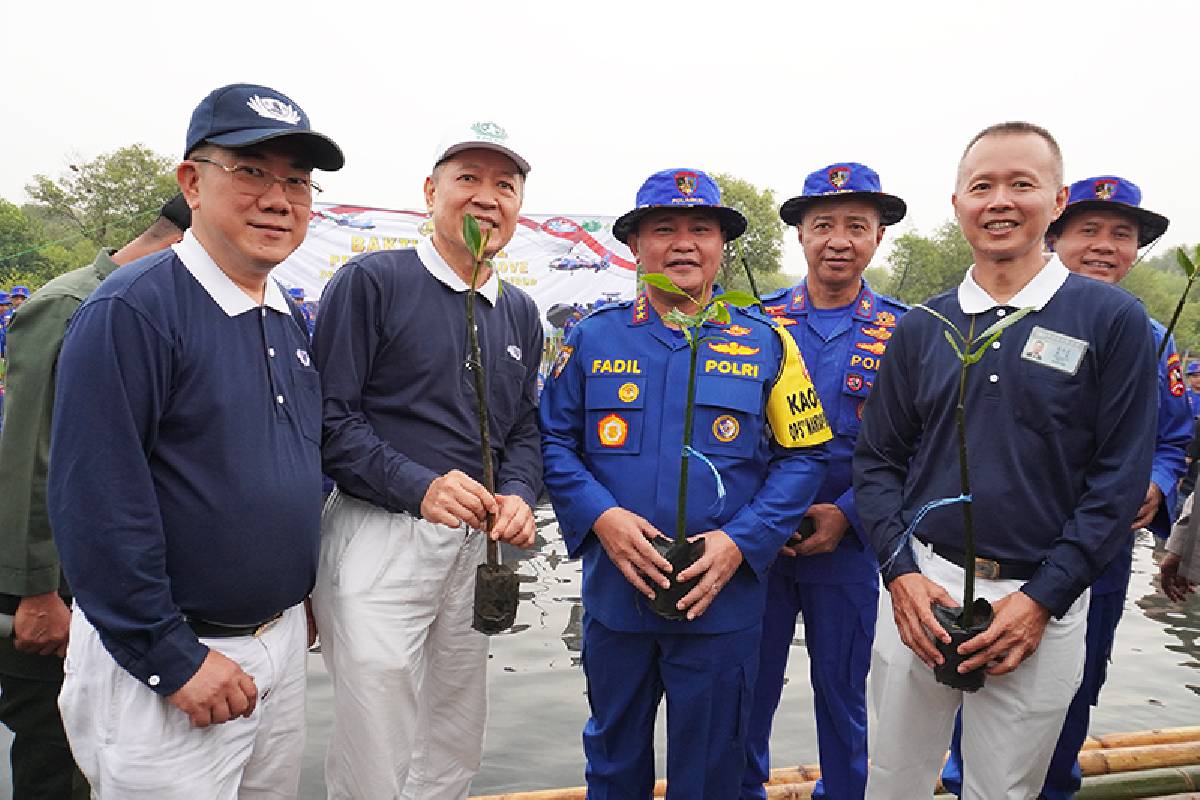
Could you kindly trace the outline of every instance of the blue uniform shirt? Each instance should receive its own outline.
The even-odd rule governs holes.
[[[907,306],[894,299],[874,293],[865,282],[853,303],[827,320],[818,319],[826,314],[811,307],[805,282],[763,298],[765,310],[793,336],[810,371],[835,437],[828,445],[830,453],[827,477],[814,502],[836,504],[852,526],[833,552],[793,558],[780,557],[775,568],[809,583],[842,584],[873,580],[878,572],[874,551],[859,520],[852,487],[852,457],[859,430],[862,412],[890,337]]]
[[[971,322],[962,307],[967,304],[976,320],[976,333],[1017,307],[1039,308],[1016,323],[969,369],[966,384],[966,427],[978,556],[1040,565],[1022,591],[1059,616],[1092,584],[1129,538],[1129,527],[1144,496],[1151,467],[1157,401],[1153,343],[1148,320],[1138,300],[1122,289],[1069,273],[1056,257],[1008,304],[998,307],[967,274],[961,287],[931,299],[928,304],[966,332]],[[902,534],[920,508],[931,501],[960,495],[955,414],[961,365],[946,339],[944,324],[916,308],[899,322],[866,409],[855,457],[855,493],[860,515],[881,561],[899,553],[883,575],[886,582],[917,569],[911,550],[900,545]],[[953,506],[930,513],[917,533],[923,540],[963,549],[962,511]],[[1058,347],[1078,357],[1073,371],[1052,367],[1037,344],[1059,341],[1049,353],[1061,362]]]
[[[170,248],[117,269],[73,316],[61,352],[51,440],[48,503],[54,537],[69,585],[108,651],[121,666],[163,696],[173,693],[196,672],[208,651],[184,621],[184,612],[212,622],[241,625],[263,620],[302,601],[312,589],[317,565],[321,496],[319,383],[304,334],[277,284],[268,283],[266,305],[258,306],[225,277],[190,233],[178,247],[188,265]]]
[[[688,623],[660,619],[609,559],[590,527],[603,512],[617,505],[644,517],[666,536],[674,536],[690,351],[684,338],[665,326],[644,294],[636,300],[606,306],[578,323],[555,364],[542,397],[541,418],[546,482],[570,556],[584,559],[583,601],[588,613],[610,629],[635,632],[712,633],[738,630],[758,624],[763,615],[767,570],[782,545],[794,531],[825,476],[825,446],[789,450],[776,444],[769,432],[763,409],[782,362],[783,342],[761,313],[732,309],[730,326],[708,326],[697,358],[693,445],[718,469],[727,495],[721,505],[715,478],[705,464],[694,458],[689,468],[687,534],[721,529],[739,546],[745,562],[703,615]]]

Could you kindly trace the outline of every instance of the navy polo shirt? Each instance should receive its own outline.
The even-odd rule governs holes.
[[[1154,346],[1149,323],[1141,304],[1125,290],[1069,273],[1055,256],[1019,294],[1001,306],[990,299],[968,274],[960,288],[933,298],[927,304],[966,332],[973,318],[977,333],[1016,308],[1034,306],[1037,310],[1015,323],[968,371],[966,387],[966,429],[977,553],[981,557],[1038,564],[1036,574],[1021,589],[1056,615],[1062,615],[1119,552],[1146,491],[1151,465],[1157,409]],[[945,338],[943,322],[918,308],[900,319],[866,408],[854,459],[856,497],[859,513],[882,564],[899,552],[884,574],[885,582],[918,569],[910,550],[900,544],[903,531],[926,502],[961,494],[955,419],[960,364]],[[963,549],[963,514],[957,505],[934,510],[916,532],[921,540]],[[1066,356],[1050,356],[1054,346],[1065,347]]]
[[[209,621],[237,625],[256,623],[304,600],[314,583],[318,552],[321,496],[319,383],[302,329],[275,281],[268,281],[264,306],[256,304],[230,281],[189,231],[182,243],[116,270],[78,310],[66,334],[59,364],[51,446],[48,497],[53,531],[66,576],[80,606],[117,662],[160,694],[172,694],[193,675],[208,652],[184,621],[184,613]]]
[[[381,251],[357,257],[338,270],[321,297],[313,343],[323,389],[323,470],[343,491],[395,513],[420,514],[420,504],[432,480],[456,468],[482,483],[477,405],[472,372],[467,367],[466,286],[426,238],[417,249]],[[533,507],[541,490],[541,456],[537,417],[537,377],[544,339],[539,312],[529,295],[506,283],[501,292],[494,272],[480,289],[475,311],[491,419],[491,436],[497,493],[520,496]]]

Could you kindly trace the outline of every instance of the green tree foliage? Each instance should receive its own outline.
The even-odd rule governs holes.
[[[161,205],[178,190],[173,173],[173,161],[139,144],[133,144],[99,156],[90,161],[69,165],[69,169],[55,180],[41,174],[35,175],[26,190],[35,208],[43,214],[46,220],[56,222],[89,240],[94,246],[121,247],[145,229]]]
[[[896,238],[887,260],[888,274],[885,280],[873,283],[876,289],[908,303],[918,303],[958,285],[973,260],[970,248],[955,221],[946,221],[929,238],[911,231]],[[868,278],[868,282],[881,277],[876,269]]]
[[[749,182],[727,174],[714,174],[714,179],[720,188],[723,202],[741,212],[749,222],[748,230],[737,240],[752,271],[761,294],[790,284],[790,279],[781,276],[784,225],[778,214],[779,204],[771,188],[760,190]],[[750,286],[736,248],[732,244],[727,249],[716,281],[726,290],[748,291]]]

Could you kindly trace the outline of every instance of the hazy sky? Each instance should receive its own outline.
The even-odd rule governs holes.
[[[492,117],[522,141],[532,166],[525,212],[619,214],[631,207],[637,186],[651,171],[680,165],[730,173],[775,190],[780,201],[799,192],[805,173],[836,160],[862,161],[881,173],[885,189],[907,199],[910,216],[898,227],[928,232],[952,214],[949,201],[957,156],[970,136],[990,122],[1023,118],[1049,127],[1064,149],[1068,181],[1106,172],[1122,175],[1142,186],[1146,206],[1172,218],[1160,248],[1200,240],[1200,62],[1197,58],[1200,4],[1186,0],[1034,2],[669,2],[392,2],[159,2],[8,2],[0,12],[5,89],[0,97],[0,197],[24,203],[24,185],[35,172],[57,175],[73,157],[86,159],[136,141],[178,158],[192,107],[212,88],[235,81],[264,83],[287,93],[308,112],[316,129],[336,138],[348,157],[344,171],[317,176],[326,189],[321,200],[396,208],[421,208],[421,186],[439,136],[451,121]]]

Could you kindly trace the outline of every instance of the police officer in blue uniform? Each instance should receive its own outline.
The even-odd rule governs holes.
[[[772,719],[780,701],[788,655],[799,613],[804,615],[805,638],[810,658],[822,776],[812,796],[850,799],[864,796],[867,771],[867,714],[865,688],[878,605],[877,561],[857,518],[851,481],[851,460],[863,408],[896,322],[908,306],[875,292],[861,278],[884,235],[885,227],[898,223],[907,211],[902,199],[882,192],[878,173],[862,164],[843,162],[820,168],[806,177],[802,194],[787,201],[779,210],[783,221],[795,227],[807,261],[806,280],[763,299],[766,311],[794,337],[813,378],[834,433],[826,481],[805,516],[812,527],[802,539],[799,533],[786,545],[770,571],[757,684],[747,746],[747,766],[741,795],[745,800],[764,798],[770,763],[768,748]]]
[[[288,290],[288,294],[293,303],[299,311],[305,322],[309,338],[311,339],[315,328],[315,314],[310,303],[306,302],[304,289],[300,287],[293,287]]]
[[[655,173],[639,189],[636,209],[616,220],[614,234],[630,246],[645,273],[666,274],[688,297],[649,287],[633,301],[610,304],[578,322],[553,367],[541,403],[545,480],[570,556],[583,559],[583,662],[592,714],[583,733],[589,798],[605,800],[650,798],[654,777],[654,719],[663,694],[667,699],[667,798],[726,800],[737,796],[745,760],[743,748],[757,664],[768,567],[816,495],[826,472],[824,446],[830,432],[796,348],[759,311],[730,308],[729,324],[707,324],[697,350],[691,472],[686,499],[687,532],[705,541],[704,556],[677,576],[682,582],[697,577],[698,585],[678,602],[689,619],[671,622],[655,615],[647,601],[653,584],[668,586],[669,563],[650,546],[649,539],[674,533],[691,351],[682,331],[663,321],[673,308],[691,314],[710,297],[725,243],[744,233],[747,223],[740,213],[721,204],[719,189],[709,176],[697,170],[677,169]],[[768,425],[764,410],[786,397],[805,415],[806,426]]]
[[[1047,237],[1064,265],[1071,271],[1112,284],[1121,282],[1135,264],[1139,249],[1148,246],[1165,232],[1170,221],[1161,215],[1140,207],[1141,191],[1134,183],[1116,176],[1097,176],[1072,183],[1065,212],[1048,228]],[[1091,587],[1083,681],[1072,700],[1040,795],[1047,800],[1070,800],[1082,783],[1077,755],[1087,735],[1091,707],[1098,703],[1131,575],[1134,539],[1132,531],[1121,551]],[[1134,531],[1145,527],[1164,540],[1169,534],[1177,501],[1176,488],[1186,469],[1185,453],[1193,432],[1193,415],[1185,393],[1180,360],[1172,339],[1159,358],[1157,423],[1152,471],[1145,499],[1132,526]],[[942,776],[945,786],[958,792],[961,768],[957,735]],[[1154,319],[1150,321],[1157,349],[1166,335],[1166,328]]]
[[[1200,361],[1191,361],[1186,365],[1185,372],[1185,377],[1187,385],[1186,396],[1188,400],[1190,409],[1194,417],[1200,415]]]
[[[6,337],[9,319],[11,315],[11,305],[9,292],[0,291],[0,358],[6,358]]]

